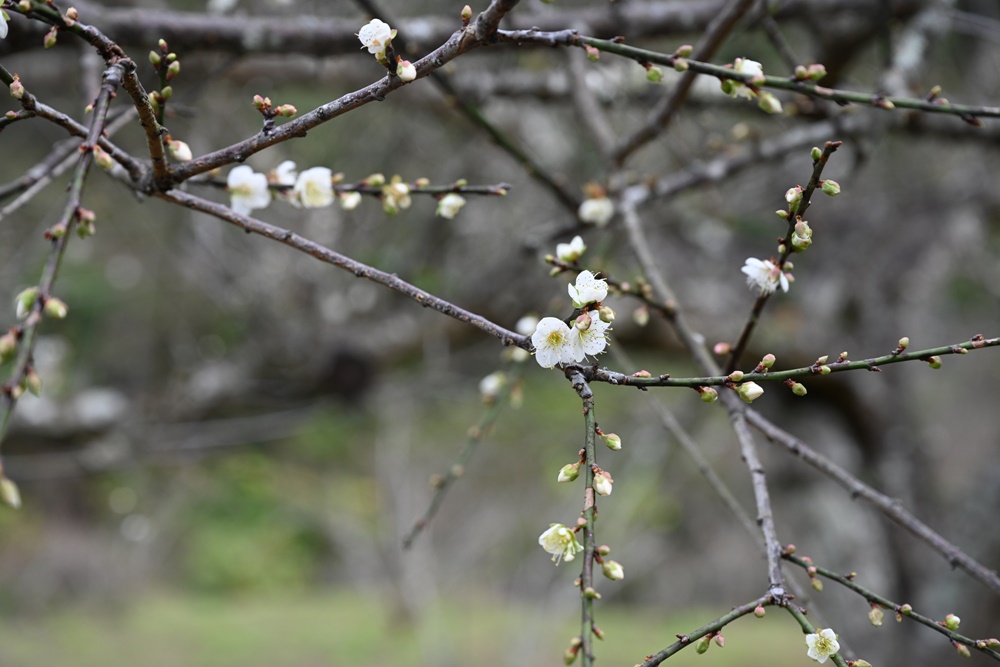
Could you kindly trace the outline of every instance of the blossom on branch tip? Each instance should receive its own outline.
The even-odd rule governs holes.
[[[560,319],[552,317],[546,317],[539,321],[531,338],[535,351],[536,361],[544,368],[551,368],[560,363],[571,363],[576,361],[576,345],[580,342],[571,335],[573,330]],[[580,356],[582,360],[582,351]]]
[[[457,215],[459,211],[466,203],[465,198],[456,193],[448,193],[438,201],[436,215],[449,220],[454,219]]]
[[[587,248],[583,241],[582,237],[578,235],[574,237],[570,243],[558,243],[556,249],[556,256],[560,261],[568,263],[574,263],[584,254]]]
[[[574,532],[562,524],[554,523],[540,535],[538,542],[546,552],[552,554],[552,560],[558,565],[561,560],[572,561],[577,553],[581,552],[583,548],[578,541]]]
[[[296,201],[306,208],[316,208],[328,206],[333,202],[332,173],[330,169],[325,167],[313,167],[302,172],[298,175],[293,190]]]
[[[367,48],[370,54],[376,55],[377,58],[384,57],[386,48],[392,37],[392,30],[388,24],[378,19],[374,19],[362,27],[357,35],[363,46],[362,48]]]
[[[840,645],[837,639],[836,633],[830,628],[817,630],[819,632],[806,635],[805,640],[808,648],[807,653],[808,657],[819,663],[823,663],[831,656],[836,654],[840,649]]]
[[[759,290],[761,294],[769,294],[774,292],[779,285],[784,293],[789,290],[789,281],[787,276],[782,272],[778,266],[769,260],[761,260],[754,258],[747,258],[741,270],[747,277],[747,284],[752,289]]]
[[[261,173],[255,173],[252,168],[246,165],[240,165],[230,171],[227,178],[227,188],[230,193],[231,201],[230,207],[236,212],[243,215],[249,215],[253,210],[267,207],[271,200],[271,196],[266,175]]]
[[[574,285],[568,285],[568,292],[576,308],[582,308],[591,303],[600,302],[607,297],[608,291],[608,286],[606,280],[598,279],[590,271],[582,271],[578,275]]]
[[[580,221],[586,224],[592,224],[602,228],[607,225],[613,217],[615,211],[613,202],[608,197],[597,197],[588,199],[582,202],[578,209],[578,217]]]

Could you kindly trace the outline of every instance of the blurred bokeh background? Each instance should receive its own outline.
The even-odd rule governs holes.
[[[4,471],[20,485],[25,507],[0,513],[0,664],[23,667],[59,664],[165,666],[556,664],[579,625],[574,564],[554,567],[535,541],[550,522],[574,522],[581,505],[577,487],[555,484],[558,467],[574,460],[583,435],[578,399],[559,373],[511,363],[496,341],[389,291],[205,216],[136,195],[100,173],[93,173],[83,203],[98,214],[96,237],[71,243],[56,289],[71,315],[45,324],[35,357],[46,391],[21,400],[3,450]],[[787,114],[769,116],[705,79],[665,133],[629,161],[629,182],[690,179],[690,184],[641,208],[656,256],[695,327],[711,342],[735,340],[753,300],[739,270],[745,258],[773,255],[785,189],[810,178],[809,146],[844,141],[825,173],[844,187],[839,198],[817,198],[809,215],[815,243],[796,263],[793,289],[771,301],[745,362],[771,352],[785,369],[848,350],[852,359],[887,354],[905,334],[915,350],[1000,331],[1000,132],[995,120],[975,129],[958,119],[827,105],[779,93]],[[473,197],[453,222],[434,217],[435,201],[415,196],[411,209],[389,218],[372,198],[353,211],[294,209],[277,202],[257,214],[511,328],[525,314],[566,316],[565,276],[550,278],[542,256],[580,232],[589,245],[585,265],[634,281],[638,271],[618,224],[586,228],[426,79],[248,160],[260,172],[292,159],[302,168],[326,165],[352,182],[375,172],[441,183],[512,184],[506,198]],[[602,583],[600,664],[631,664],[766,589],[766,572],[754,546],[651,410],[653,400],[669,407],[747,508],[754,507],[750,484],[724,411],[686,390],[637,391],[597,385],[597,419],[626,443],[621,453],[599,455],[616,480],[614,495],[600,503],[599,535],[626,569],[623,583]],[[1000,566],[1000,424],[996,351],[945,358],[939,372],[917,363],[811,380],[804,400],[773,386],[754,407],[913,512],[990,568]],[[169,130],[200,155],[254,135],[261,123],[248,101],[256,93],[305,111],[378,79],[380,67],[350,40],[369,17],[359,2],[222,1],[78,3],[81,19],[103,27],[143,64],[160,28],[183,64],[170,105]],[[990,0],[875,2],[771,2],[772,20],[750,11],[712,61],[752,57],[774,75],[788,71],[767,33],[775,24],[800,63],[825,63],[831,87],[921,97],[939,83],[951,101],[995,105],[1000,99],[1000,8]],[[621,137],[640,124],[678,78],[651,85],[639,65],[606,56],[591,64],[577,52],[496,46],[461,57],[444,69],[461,95],[577,198],[609,173],[570,94],[577,85],[591,90]],[[861,501],[761,438],[780,537],[817,561],[933,618],[958,613],[969,637],[1000,635],[1000,601]],[[696,39],[725,2],[561,2],[550,5],[525,0],[511,15],[512,25],[579,29],[669,53]],[[14,16],[0,58],[41,100],[80,119],[99,81],[101,62],[66,35],[53,50],[41,50],[42,29]],[[873,629],[863,600],[829,584],[807,602],[853,651],[875,664],[953,664],[961,659],[941,636],[893,621]],[[29,203],[0,219],[0,303],[37,280],[47,246],[40,235],[62,212],[65,175]],[[673,658],[682,664],[808,665],[798,626],[774,610],[726,629],[727,648]],[[499,368],[518,377],[519,404],[506,407],[427,529],[406,552],[401,540],[432,499],[431,476],[448,471],[484,410],[478,381]],[[634,301],[611,297],[618,316],[611,345],[630,354],[632,366],[606,355],[610,368],[685,375],[697,372],[664,322],[636,323]],[[247,40],[240,51],[186,35],[179,12],[199,12],[206,31],[260,17],[277,32],[326,21],[336,38],[314,49]],[[424,0],[382,0],[381,7],[421,56],[457,28],[460,3]],[[59,128],[34,119],[0,133],[0,185],[15,180],[65,137]],[[136,155],[144,153],[140,129],[129,124],[113,139]],[[222,189],[190,183],[189,191],[225,202]]]

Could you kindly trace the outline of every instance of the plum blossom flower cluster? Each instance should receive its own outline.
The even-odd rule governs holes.
[[[761,63],[747,58],[736,58],[732,66],[733,72],[748,76],[750,80],[750,86],[742,82],[724,78],[721,82],[721,87],[724,92],[734,98],[740,97],[748,99],[757,99],[759,107],[767,113],[778,114],[783,111],[780,101],[771,93],[758,90],[757,83],[764,83],[764,75]]]
[[[542,368],[552,368],[558,364],[581,362],[588,355],[595,355],[604,351],[607,344],[607,334],[615,314],[607,307],[601,306],[608,293],[607,281],[598,278],[589,271],[581,271],[574,284],[568,285],[568,292],[574,307],[583,311],[574,321],[572,326],[555,317],[545,317],[539,321],[531,337],[536,360]]]

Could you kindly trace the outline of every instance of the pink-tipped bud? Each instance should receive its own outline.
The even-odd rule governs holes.
[[[753,612],[755,617],[759,618],[763,618],[766,614],[765,608],[761,605],[757,605]]]

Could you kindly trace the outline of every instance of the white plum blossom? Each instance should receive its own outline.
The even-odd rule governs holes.
[[[743,58],[736,58],[733,68],[734,72],[754,77],[759,76],[763,76],[762,66],[759,62]],[[729,94],[733,97],[742,97],[750,99],[755,97],[756,93],[744,84],[737,81],[731,81],[732,86]]]
[[[821,629],[816,633],[806,635],[805,640],[808,648],[807,653],[808,657],[819,663],[823,663],[831,656],[837,653],[840,649],[840,645],[837,639],[836,633],[831,629]]]
[[[575,285],[568,285],[568,292],[576,308],[581,308],[591,303],[600,302],[607,297],[608,291],[608,286],[606,281],[602,279],[597,279],[594,274],[588,271],[583,271],[577,275]]]
[[[605,350],[607,343],[607,331],[610,327],[610,323],[604,322],[599,318],[595,317],[591,319],[591,325],[585,330],[580,330],[575,326],[570,336],[577,339],[576,348],[580,355],[575,361],[582,361],[583,355],[596,355],[601,353]]]
[[[181,141],[172,140],[168,142],[168,149],[173,159],[182,162],[190,161],[193,157],[193,155],[189,145]]]
[[[384,22],[378,19],[374,19],[362,27],[357,35],[363,46],[363,48],[367,48],[370,54],[376,55],[377,58],[384,57],[386,47],[392,36],[392,32],[390,26]]]
[[[754,258],[747,258],[741,270],[747,277],[747,284],[752,289],[759,290],[761,294],[769,294],[774,292],[779,285],[784,293],[789,291],[789,281],[786,275],[780,270],[778,266],[769,260],[761,260]]]
[[[613,486],[613,480],[610,474],[605,471],[601,471],[594,475],[593,486],[594,490],[600,495],[605,496],[611,495]]]
[[[316,208],[328,206],[333,202],[332,173],[330,169],[325,167],[313,167],[300,173],[294,185],[293,192],[298,203],[307,208]]]
[[[436,215],[446,219],[454,219],[460,210],[466,203],[465,198],[456,193],[449,193],[440,199],[437,206]]]
[[[506,384],[507,380],[506,374],[500,371],[496,371],[484,377],[479,384],[479,391],[484,401],[489,402],[494,401]]]
[[[575,236],[570,243],[558,243],[556,249],[556,256],[560,261],[570,263],[576,262],[585,252],[587,248],[581,236]]]
[[[8,33],[8,27],[6,18],[6,14],[0,10],[0,40],[6,37]]]
[[[295,185],[297,179],[296,162],[287,160],[280,163],[277,168],[273,171],[273,182],[278,185],[291,187]]]
[[[343,210],[353,210],[362,202],[362,196],[360,192],[354,191],[352,192],[344,192],[339,194],[339,202]]]
[[[583,550],[574,533],[563,524],[555,523],[540,535],[538,542],[546,552],[552,554],[552,560],[558,564],[561,559],[568,562],[573,560],[576,554]]]
[[[266,175],[261,173],[255,173],[251,167],[246,165],[240,165],[230,171],[227,178],[227,188],[230,193],[231,201],[231,208],[236,212],[243,215],[248,215],[255,209],[265,208],[269,205],[271,198]]]
[[[613,202],[607,197],[589,198],[582,202],[578,210],[578,218],[584,223],[589,224],[593,224],[599,227],[603,227],[607,225],[614,215],[615,210]]]
[[[578,360],[576,356],[579,343],[579,339],[573,335],[574,328],[569,327],[563,321],[553,317],[546,317],[539,321],[531,338],[535,351],[536,361],[544,368],[551,368],[560,363],[571,363]],[[582,349],[579,357],[582,359]]]
[[[533,334],[539,322],[539,318],[533,314],[529,314],[521,317],[515,325],[515,329],[519,334],[527,336]]]

